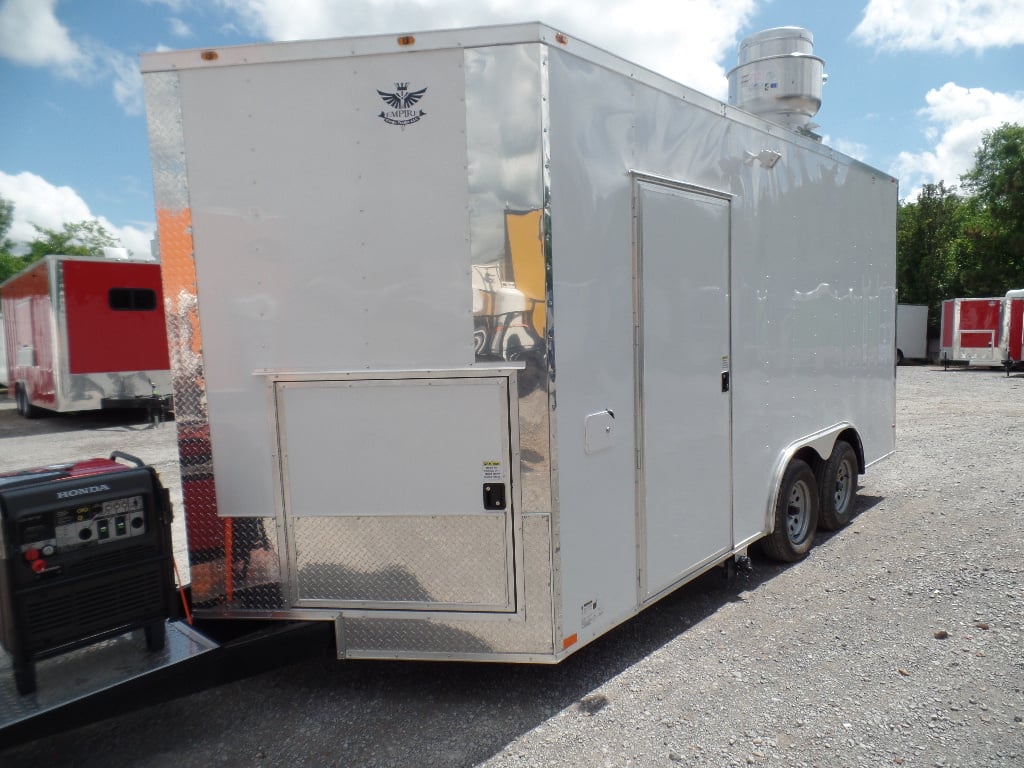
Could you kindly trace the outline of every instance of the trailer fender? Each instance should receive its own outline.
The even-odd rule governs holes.
[[[775,511],[784,475],[792,460],[796,457],[809,465],[820,483],[821,475],[837,441],[841,439],[850,444],[857,456],[858,473],[863,473],[865,469],[863,446],[858,433],[854,426],[848,422],[841,422],[818,432],[805,436],[794,441],[782,452],[773,469],[769,494],[765,509],[765,524],[764,531],[767,536],[774,530]]]

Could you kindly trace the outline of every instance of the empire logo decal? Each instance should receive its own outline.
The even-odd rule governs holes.
[[[407,82],[395,82],[395,92],[376,91],[384,102],[393,109],[381,111],[378,116],[388,124],[403,126],[417,122],[426,114],[422,109],[418,110],[413,108],[423,97],[427,89],[426,87],[416,91],[409,91]]]

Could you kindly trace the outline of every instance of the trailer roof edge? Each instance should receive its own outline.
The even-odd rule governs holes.
[[[664,75],[538,21],[533,22],[294,41],[261,42],[244,45],[151,52],[140,54],[141,73],[148,74],[210,68],[408,53],[535,43],[549,46],[663,91],[701,108],[788,141],[795,141],[833,158],[864,169],[897,184],[897,178],[814,139],[733,106]]]

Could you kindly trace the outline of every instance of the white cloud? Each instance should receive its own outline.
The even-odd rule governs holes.
[[[143,84],[142,76],[136,59],[116,51],[107,50],[104,64],[110,73],[114,97],[128,115],[143,115],[145,111]]]
[[[907,50],[936,50],[956,52],[966,48],[979,52],[991,47],[1007,47],[1024,43],[1024,0],[870,0],[864,11],[864,17],[852,35],[864,43],[886,49]]]
[[[58,76],[86,83],[110,81],[113,97],[129,116],[143,114],[142,82],[137,64],[133,58],[102,43],[85,38],[75,41],[55,17],[56,0],[0,0],[0,56],[23,66],[50,68]]]
[[[71,38],[67,30],[57,19],[54,12],[57,0],[6,0],[0,7],[0,55],[22,65],[55,67],[67,76],[73,76],[77,65],[85,56],[80,48]]]
[[[924,135],[935,144],[931,149],[919,153],[901,152],[892,172],[901,178],[901,188],[908,191],[907,197],[916,198],[923,184],[944,181],[947,186],[958,186],[960,176],[973,167],[975,152],[980,145],[983,133],[1006,123],[1024,123],[1024,92],[1008,94],[994,92],[981,88],[966,88],[950,82],[937,89],[930,90],[925,97],[927,106],[918,113],[928,121]]]
[[[181,38],[188,38],[192,36],[192,31],[188,24],[180,18],[173,17],[168,20],[171,34],[176,37]]]
[[[349,0],[343,4],[319,0],[219,0],[222,7],[233,13],[249,34],[273,40],[291,40],[520,22],[538,19],[713,96],[724,99],[727,89],[724,68],[718,62],[726,58],[726,69],[732,66],[737,33],[751,17],[757,4],[755,0],[678,0],[672,4],[657,0],[635,0],[629,4],[616,0],[595,0],[585,3],[562,0],[484,0],[469,4],[463,0]]]
[[[13,176],[0,171],[0,196],[14,203],[14,217],[8,237],[16,243],[24,244],[34,239],[37,234],[33,224],[49,229],[60,229],[65,223],[89,220],[96,220],[112,235],[120,240],[122,245],[132,251],[135,258],[148,258],[151,253],[150,244],[155,228],[151,223],[136,223],[121,227],[116,226],[104,217],[94,216],[85,201],[71,187],[54,185],[38,175],[26,171]]]

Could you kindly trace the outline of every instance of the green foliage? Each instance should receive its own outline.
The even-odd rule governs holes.
[[[0,249],[0,283],[28,266],[30,262],[27,258],[17,256],[5,250]]]
[[[37,234],[35,239],[29,245],[29,255],[33,261],[50,254],[89,256],[104,256],[103,247],[118,247],[119,241],[112,236],[96,221],[66,222],[60,230],[47,229],[34,224]]]
[[[977,290],[999,296],[1008,289],[1024,287],[1024,126],[1006,124],[985,134],[981,145],[975,154],[975,167],[961,178],[964,188],[973,192],[971,216],[964,230],[965,236],[971,241],[974,258],[965,264],[965,282],[977,286]]]
[[[994,220],[1019,228],[1024,222],[1024,126],[1005,124],[998,128],[984,134],[981,146],[975,153],[975,167],[961,178],[964,188],[975,194]]]
[[[15,254],[15,243],[6,236],[13,224],[14,204],[0,196],[0,283],[48,254],[91,256],[104,256],[103,247],[119,247],[119,241],[107,232],[105,228],[96,221],[86,221],[65,223],[60,230],[47,229],[34,224],[36,238],[27,244],[28,252],[22,255]]]
[[[7,236],[13,222],[13,216],[14,206],[12,202],[0,197],[0,282],[2,282],[28,265],[30,260],[13,254],[14,244]]]
[[[0,197],[0,239],[5,247],[10,241],[5,238],[13,223],[13,216],[14,206],[12,202]]]
[[[1011,289],[1024,288],[1024,126],[1006,124],[984,135],[982,143],[975,155],[975,166],[961,177],[963,195],[942,183],[925,185],[917,201],[901,203],[897,214],[897,283],[901,303],[928,304],[930,328],[938,329],[940,306],[942,299],[958,297],[1001,296]]]
[[[915,203],[901,203],[897,212],[897,282],[901,303],[929,305],[930,324],[937,322],[939,309],[942,300],[956,294],[959,288],[958,272],[957,268],[959,227],[965,202],[941,181],[937,184],[926,184]]]

